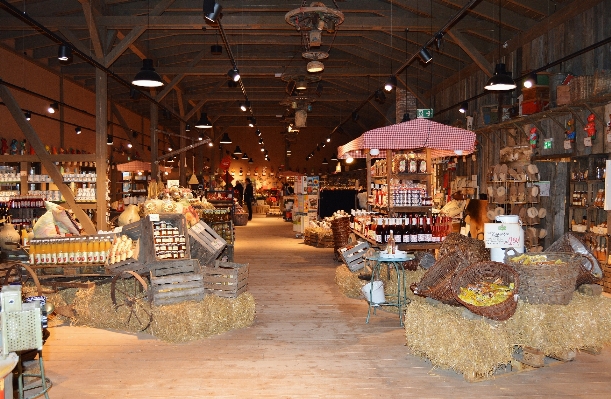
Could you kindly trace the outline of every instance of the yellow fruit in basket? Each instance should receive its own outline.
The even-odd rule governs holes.
[[[503,302],[513,294],[514,284],[503,285],[501,281],[498,279],[493,282],[482,282],[468,285],[467,287],[461,287],[458,297],[464,302],[476,306],[492,306]]]

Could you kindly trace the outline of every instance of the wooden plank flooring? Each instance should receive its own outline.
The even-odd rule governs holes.
[[[449,398],[611,398],[611,350],[605,348],[600,356],[579,353],[573,362],[543,369],[516,374],[478,383],[468,383],[451,371],[433,369],[430,363],[410,354],[405,345],[404,331],[400,328],[397,315],[380,311],[365,325],[366,302],[344,298],[334,284],[335,263],[332,249],[319,249],[307,246],[294,237],[291,224],[276,218],[255,217],[246,227],[237,227],[236,262],[251,263],[249,288],[256,299],[256,319],[253,326],[206,339],[182,344],[169,344],[145,334],[136,335],[81,327],[58,327],[51,330],[52,335],[44,348],[46,370],[54,385],[50,392],[51,399],[124,398]]]

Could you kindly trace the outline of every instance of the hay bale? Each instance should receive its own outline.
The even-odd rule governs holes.
[[[405,322],[407,345],[416,355],[427,358],[437,367],[448,368],[469,376],[480,377],[490,376],[501,365],[506,364],[512,360],[513,346],[509,336],[501,329],[497,328],[483,319],[475,320],[467,320],[462,315],[462,309],[446,305],[432,306],[422,301],[414,301],[407,306]]]
[[[335,282],[342,293],[346,297],[355,299],[359,299],[363,298],[363,295],[361,289],[366,283],[366,281],[360,280],[358,276],[360,272],[354,272],[350,271],[348,267],[344,263],[336,268],[335,278]]]

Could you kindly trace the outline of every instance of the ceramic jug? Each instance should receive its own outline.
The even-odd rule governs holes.
[[[14,226],[10,223],[5,223],[0,230],[0,248],[6,250],[14,250],[18,248],[13,245],[7,245],[8,242],[12,242],[19,243],[20,241],[20,236],[19,232],[15,230]]]

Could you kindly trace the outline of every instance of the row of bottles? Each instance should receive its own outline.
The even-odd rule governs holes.
[[[392,203],[394,207],[415,206],[432,206],[432,197],[428,195],[425,184],[415,182],[408,180],[399,180],[396,184],[391,184],[391,189]]]
[[[36,196],[14,196],[8,201],[7,207],[12,209],[31,208],[40,208],[44,207],[44,199],[40,197]]]
[[[391,172],[395,174],[400,173],[428,173],[428,165],[424,154],[418,153],[410,153],[408,154],[395,154],[390,165]],[[386,176],[388,172],[389,162],[387,159],[379,159],[371,167],[370,172],[372,176]]]
[[[571,199],[571,206],[580,206],[584,207],[591,206],[602,208],[604,207],[605,191],[603,187],[596,192],[596,197],[593,196],[590,203],[588,203],[588,191],[573,191]]]
[[[112,237],[79,237],[55,239],[38,239],[30,241],[30,263],[36,265],[55,264],[59,265],[66,264],[96,264],[105,263],[112,244]]]
[[[382,244],[387,243],[392,230],[394,235],[394,239],[397,244],[404,243],[437,243],[442,242],[451,231],[451,221],[449,217],[434,215],[432,217],[424,214],[412,214],[404,218],[380,218],[374,219],[374,224],[369,226],[369,229],[375,231],[375,238],[376,242]]]

